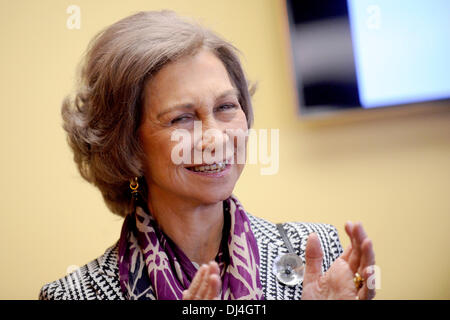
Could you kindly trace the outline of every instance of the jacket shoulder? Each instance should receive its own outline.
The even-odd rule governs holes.
[[[40,289],[39,296],[39,300],[120,300],[124,299],[120,286],[117,260],[118,254],[118,242],[107,249],[103,255],[81,267],[69,274],[55,281],[46,284]]]

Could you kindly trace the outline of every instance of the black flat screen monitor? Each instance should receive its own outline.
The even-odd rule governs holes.
[[[292,53],[300,111],[304,115],[318,114],[351,109],[368,109],[446,100],[450,101],[450,0],[286,0]]]

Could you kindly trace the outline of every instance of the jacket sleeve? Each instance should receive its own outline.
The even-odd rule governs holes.
[[[55,281],[44,285],[40,290],[39,295],[39,300],[68,300],[68,296],[63,287],[59,282],[60,281]]]

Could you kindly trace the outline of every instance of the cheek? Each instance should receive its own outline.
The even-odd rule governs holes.
[[[238,172],[238,177],[240,176],[244,168],[245,164],[236,164],[237,174]]]
[[[245,130],[249,129],[248,126],[247,119],[245,114],[243,110],[241,109],[239,112],[237,119],[237,121],[236,125],[239,126],[240,129]]]
[[[170,140],[170,135],[164,134],[143,134],[141,140],[141,144],[143,148],[144,152],[146,156],[146,164],[147,170],[153,172],[162,170],[171,166],[172,163],[171,158],[171,152],[176,143]]]
[[[239,163],[245,162],[247,145],[248,141],[248,127],[247,120],[244,113],[242,112],[231,124],[229,128],[233,132],[232,136],[234,136],[233,145],[235,151],[238,155]]]

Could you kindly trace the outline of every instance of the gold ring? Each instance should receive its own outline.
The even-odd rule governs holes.
[[[355,287],[357,290],[361,288],[362,287],[365,280],[359,273],[355,273],[355,277],[353,279],[355,286]]]

